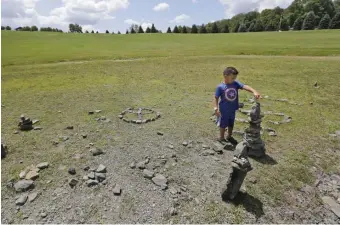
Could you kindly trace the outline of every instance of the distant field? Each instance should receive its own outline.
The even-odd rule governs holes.
[[[2,40],[2,66],[17,64],[24,64],[58,62],[78,60],[109,59],[119,59],[145,57],[184,56],[225,55],[283,55],[306,56],[329,56],[340,55],[340,30],[329,30],[325,31],[289,32],[275,32],[215,34],[196,35],[190,34],[147,34],[125,35],[99,34],[68,34],[36,32],[1,32]]]

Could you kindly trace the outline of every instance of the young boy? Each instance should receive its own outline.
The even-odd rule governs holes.
[[[232,136],[235,118],[235,113],[239,108],[238,93],[238,89],[242,89],[247,91],[253,93],[257,100],[260,98],[260,94],[255,90],[249,86],[243,84],[236,80],[238,73],[237,69],[233,67],[228,67],[223,71],[224,78],[224,82],[223,82],[217,86],[215,94],[215,113],[218,118],[218,124],[220,128],[220,136],[219,141],[224,142],[228,141],[234,145],[237,145],[237,142]],[[228,128],[228,135],[226,140],[225,138],[225,129]]]

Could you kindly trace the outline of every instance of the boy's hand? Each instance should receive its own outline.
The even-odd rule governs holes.
[[[215,114],[217,117],[220,117],[220,112],[221,111],[217,110],[216,109]]]
[[[255,98],[258,99],[262,96],[257,92],[256,91],[253,93]]]

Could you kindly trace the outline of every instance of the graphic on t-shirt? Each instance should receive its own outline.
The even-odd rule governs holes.
[[[235,88],[228,88],[227,90],[226,88],[225,95],[226,99],[229,101],[235,101],[237,97],[237,92]]]

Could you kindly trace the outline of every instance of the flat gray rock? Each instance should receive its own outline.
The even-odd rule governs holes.
[[[100,164],[97,169],[96,172],[99,173],[106,173],[106,171],[107,171],[105,166],[101,164]]]
[[[92,172],[88,174],[87,177],[92,180],[96,179],[95,178],[95,174],[96,173]]]
[[[79,180],[77,180],[73,178],[69,180],[69,184],[71,188],[75,187],[77,185],[78,181]]]
[[[338,131],[335,131],[335,133],[339,138],[340,136],[340,130],[336,130]]]
[[[211,150],[207,150],[203,151],[201,155],[203,156],[214,155],[215,155],[215,151]]]
[[[17,199],[15,203],[16,205],[20,205],[21,206],[25,204],[28,198],[28,196],[29,195],[25,194],[23,195],[22,195]]]
[[[33,202],[38,196],[38,192],[34,192],[28,195],[28,200],[29,202]]]
[[[130,165],[131,170],[132,169],[135,169],[136,167],[136,163],[134,162],[133,161]]]
[[[170,144],[167,146],[169,149],[174,149],[174,146]]]
[[[104,173],[95,173],[95,175],[96,179],[100,182],[104,181],[106,178],[106,174]]]
[[[157,174],[156,176],[152,178],[152,181],[157,185],[162,187],[163,186],[167,186],[167,181],[166,177],[160,174]]]
[[[121,189],[119,185],[115,185],[114,189],[113,190],[114,195],[120,195],[121,193]]]
[[[143,170],[143,175],[145,178],[149,178],[150,179],[154,177],[154,172],[146,169]]]
[[[103,151],[101,149],[97,148],[94,148],[90,149],[90,151],[91,152],[93,156],[97,156],[103,154]]]
[[[19,175],[20,180],[21,179],[24,179],[27,173],[27,171],[25,170],[23,171],[21,171]]]
[[[183,146],[187,146],[188,144],[187,140],[186,142],[185,140],[182,144]]]
[[[28,172],[25,177],[26,180],[34,180],[39,177],[39,173],[35,170],[32,170]]]
[[[35,124],[39,122],[39,120],[34,120],[33,119],[32,124]]]
[[[95,180],[89,179],[91,180],[87,180],[86,183],[88,187],[89,187],[93,186],[98,185],[99,182],[96,180]]]
[[[231,151],[235,149],[235,146],[232,144],[228,142],[228,143],[225,144],[224,149],[227,150]]]
[[[332,198],[328,196],[324,196],[323,198],[322,196],[322,200],[324,204],[329,206],[332,212],[340,218],[340,205]]]
[[[137,168],[141,169],[145,169],[145,162],[144,161],[142,162],[137,163],[136,167],[137,165]]]
[[[36,167],[40,169],[44,169],[49,167],[49,163],[47,162],[42,162],[44,163],[39,163]]]

